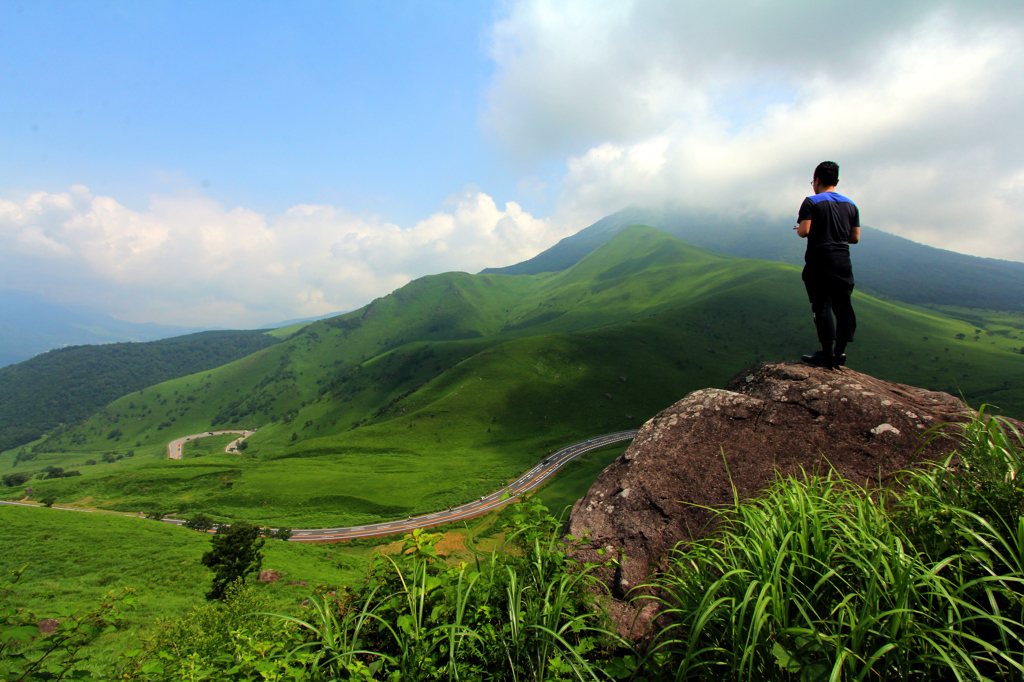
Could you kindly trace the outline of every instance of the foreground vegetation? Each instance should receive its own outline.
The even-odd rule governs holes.
[[[200,607],[163,622],[155,633],[112,663],[90,657],[91,637],[120,626],[123,600],[112,594],[89,614],[68,620],[50,637],[19,638],[32,615],[8,605],[3,613],[7,675],[13,679],[44,679],[39,670],[105,679],[113,674],[139,680],[411,680],[728,679],[732,680],[1019,679],[1024,672],[1024,493],[1020,479],[1024,441],[1007,423],[983,416],[962,430],[959,454],[944,462],[907,473],[895,488],[869,491],[827,475],[780,480],[760,497],[720,511],[718,534],[675,550],[668,571],[637,592],[638,604],[658,600],[663,614],[641,646],[618,637],[593,598],[593,566],[576,566],[567,556],[557,521],[536,501],[508,508],[505,542],[462,559],[442,556],[442,535],[418,531],[407,537],[399,555],[377,555],[360,581],[341,589],[311,589],[307,603],[297,610],[276,610],[265,593],[236,583],[222,604]]]

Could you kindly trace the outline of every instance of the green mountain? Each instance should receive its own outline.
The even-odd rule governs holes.
[[[519,276],[453,273],[421,278],[355,312],[304,326],[282,342],[227,365],[146,388],[120,398],[78,426],[57,431],[35,447],[38,459],[13,467],[14,452],[0,455],[0,473],[52,466],[79,469],[83,476],[31,482],[37,493],[115,509],[199,510],[278,525],[350,525],[443,508],[494,489],[563,444],[601,433],[635,427],[693,389],[724,385],[733,374],[761,360],[794,358],[816,346],[799,269],[791,265],[722,255],[690,245],[652,228],[633,225],[562,272]],[[857,293],[859,339],[849,349],[851,367],[888,379],[963,394],[973,402],[992,401],[1013,415],[1024,415],[1023,359],[1016,330],[1008,326],[977,334],[974,325],[928,310],[910,308]],[[169,439],[214,428],[259,428],[242,455],[212,454],[171,462],[164,460]],[[132,458],[85,467],[86,460],[134,449]]]
[[[40,438],[46,432],[66,423],[72,423],[86,418],[116,398],[136,390],[174,378],[213,368],[238,359],[278,341],[262,331],[210,331],[150,342],[76,346],[52,350],[20,363],[0,368],[0,451],[16,447]]]
[[[865,226],[861,242],[853,248],[854,271],[860,288],[913,304],[1024,311],[1024,263],[971,256],[928,246]],[[531,259],[508,267],[485,269],[482,274],[534,274],[560,271],[568,268],[605,243],[627,226],[640,223],[656,227],[687,242],[732,255],[802,265],[805,242],[793,236],[792,223],[769,220],[762,216],[739,213],[733,217],[676,210],[629,207],[607,217],[569,237]]]

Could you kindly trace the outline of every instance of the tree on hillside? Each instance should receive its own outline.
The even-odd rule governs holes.
[[[214,529],[215,524],[214,520],[205,514],[201,513],[196,513],[184,524],[186,528],[204,532]]]
[[[244,583],[246,575],[260,570],[263,557],[261,550],[266,542],[260,536],[260,528],[240,520],[228,527],[221,527],[211,539],[212,549],[202,555],[202,563],[215,572],[212,588],[206,595],[208,600],[218,600],[223,598],[229,585],[239,579]]]
[[[3,475],[2,479],[4,484],[9,487],[14,487],[21,486],[31,478],[32,474],[28,472],[18,472],[20,473],[15,473]]]

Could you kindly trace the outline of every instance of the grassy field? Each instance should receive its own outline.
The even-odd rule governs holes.
[[[50,617],[62,618],[62,610],[84,611],[109,590],[132,587],[139,597],[136,609],[131,614],[129,627],[102,644],[112,656],[149,635],[158,619],[179,616],[189,608],[204,604],[212,573],[200,563],[200,556],[211,547],[208,535],[166,523],[108,514],[89,514],[55,509],[0,506],[0,569],[6,572],[27,567],[13,599],[14,605],[32,610],[40,620]],[[266,541],[264,567],[281,571],[285,576],[276,584],[257,583],[258,590],[272,597],[277,608],[290,610],[299,604],[318,583],[335,587],[360,579],[370,548],[341,545],[317,545]],[[283,584],[296,581],[307,581],[307,586]]]
[[[355,525],[440,509],[496,489],[557,448],[602,433],[636,427],[694,389],[723,386],[731,376],[759,361],[793,358],[817,346],[798,269],[789,265],[724,257],[685,244],[653,229],[637,227],[625,231],[564,273],[530,276],[446,274],[419,279],[357,312],[302,326],[280,343],[224,367],[150,387],[119,399],[78,427],[54,433],[26,463],[13,450],[0,455],[0,473],[53,466],[73,468],[101,453],[135,451],[134,458],[83,468],[81,477],[31,481],[36,495],[53,494],[62,502],[129,511],[155,508],[296,527]],[[1014,416],[1024,416],[1024,362],[1019,331],[997,319],[968,322],[935,310],[906,307],[857,293],[858,341],[849,347],[850,367],[886,379],[964,395],[970,403],[993,402]],[[259,428],[243,455],[210,454],[167,462],[164,447],[171,438],[214,428]]]
[[[224,434],[222,435],[209,436],[185,442],[183,450],[183,458],[191,458],[202,457],[208,455],[224,453],[225,447],[233,441],[239,438],[239,434]]]
[[[0,571],[7,572],[26,567],[12,600],[13,606],[30,609],[40,620],[52,617],[61,620],[69,613],[83,613],[109,591],[132,587],[137,597],[137,607],[130,612],[127,627],[99,641],[103,660],[113,661],[119,652],[132,648],[151,635],[160,620],[179,617],[189,609],[207,603],[203,595],[210,587],[212,573],[200,563],[200,556],[210,548],[210,535],[143,518],[104,513],[83,513],[58,509],[0,505]],[[270,597],[274,610],[288,614],[319,586],[325,592],[358,584],[364,576],[372,554],[400,552],[402,540],[385,538],[346,543],[321,544],[267,541],[264,550],[263,568],[281,571],[282,579],[270,585],[250,579],[259,594]],[[461,524],[451,524],[439,549],[454,560],[471,560],[465,537],[472,536],[481,550],[488,551],[501,535],[501,511]]]

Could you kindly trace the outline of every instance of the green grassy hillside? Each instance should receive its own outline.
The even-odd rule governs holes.
[[[49,351],[24,362],[0,368],[0,452],[38,439],[44,433],[62,424],[77,422],[126,393],[174,378],[213,368],[246,356],[277,341],[274,337],[259,331],[211,331],[144,343],[117,343],[68,347]]]
[[[0,454],[0,473],[52,466],[80,469],[80,477],[31,481],[37,495],[52,494],[64,501],[117,509],[201,510],[221,516],[292,526],[357,524],[447,507],[494,489],[558,446],[596,434],[634,427],[694,389],[723,385],[735,373],[759,361],[792,358],[817,346],[798,269],[789,265],[728,257],[690,246],[659,231],[639,226],[627,229],[569,269],[555,274],[514,276],[451,273],[419,279],[357,312],[307,325],[285,341],[223,367],[160,384],[123,397],[75,428],[59,431],[37,446],[36,460],[13,467],[14,453]],[[1024,355],[1012,351],[1021,344],[1014,328],[979,335],[971,323],[926,310],[913,309],[857,294],[858,341],[849,348],[851,367],[883,378],[964,395],[973,403],[994,402],[1011,414],[1024,416]],[[259,428],[242,456],[214,453],[177,462],[164,461],[169,439],[214,428]],[[99,454],[132,450],[136,457],[85,467],[83,463]]]
[[[213,573],[199,562],[202,554],[211,548],[210,535],[147,519],[0,505],[0,571],[6,573],[25,567],[23,578],[9,599],[15,607],[30,609],[40,620],[52,617],[64,620],[68,613],[85,613],[109,591],[129,587],[137,591],[137,607],[129,613],[125,629],[100,639],[103,660],[112,661],[122,650],[138,646],[151,635],[158,620],[181,616],[189,609],[205,604],[204,594],[209,588]],[[281,581],[267,585],[250,578],[249,582],[261,594],[271,598],[274,608],[289,613],[320,584],[331,590],[360,580],[371,548],[346,544],[321,545],[266,541],[263,566],[283,573]],[[307,585],[286,585],[299,580]]]

